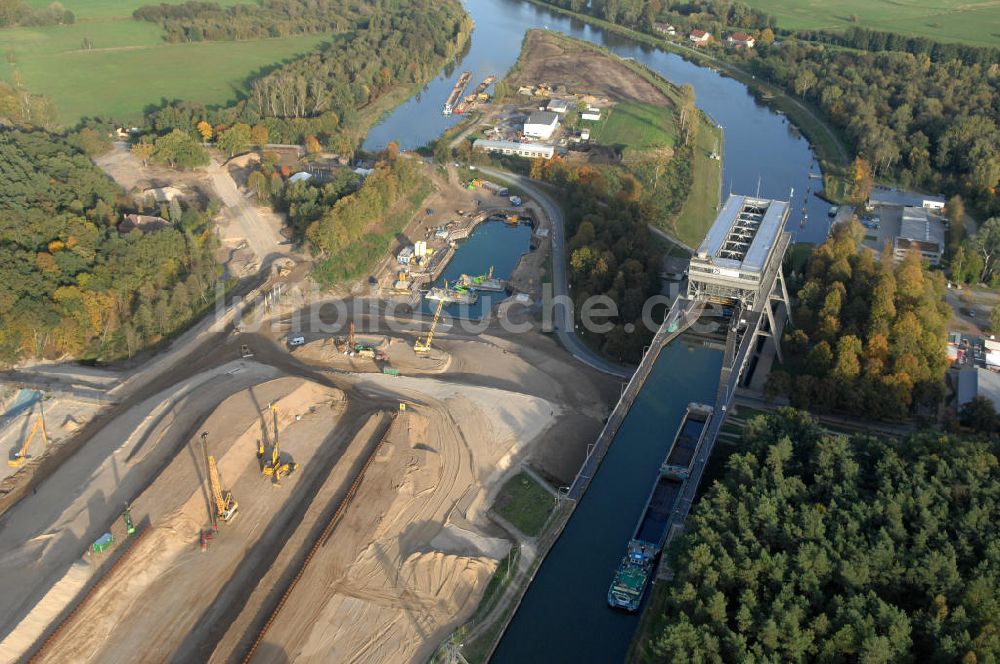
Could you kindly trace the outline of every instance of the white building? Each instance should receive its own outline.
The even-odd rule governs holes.
[[[537,158],[550,159],[554,154],[554,149],[553,145],[513,142],[515,141],[493,140],[477,139],[473,145],[474,149],[483,150],[487,152],[519,156],[529,158]]]
[[[689,35],[689,40],[698,45],[707,44],[711,39],[711,34],[703,30],[697,29],[693,29]]]
[[[558,116],[556,113],[548,111],[538,111],[530,114],[524,125],[523,132],[525,136],[546,140],[552,136],[559,124]]]
[[[546,110],[559,114],[564,114],[569,110],[569,105],[567,101],[558,99],[551,99],[546,106]]]
[[[599,121],[601,118],[601,109],[589,108],[582,112],[580,116],[583,120],[595,121]]]

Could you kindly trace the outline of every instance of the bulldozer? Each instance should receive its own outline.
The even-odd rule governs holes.
[[[214,508],[213,520],[217,523],[220,518],[223,522],[230,522],[235,516],[238,509],[238,504],[231,491],[223,491],[216,462],[214,456],[208,453],[208,432],[202,432],[201,437],[206,461]]]

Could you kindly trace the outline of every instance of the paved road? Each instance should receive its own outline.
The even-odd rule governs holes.
[[[565,225],[562,210],[533,180],[519,175],[486,167],[479,167],[480,171],[487,175],[513,183],[534,199],[552,222],[551,234],[553,258],[553,320],[556,326],[555,331],[562,345],[578,360],[604,373],[626,379],[634,373],[634,368],[622,366],[604,359],[584,344],[572,329],[573,319],[565,305],[565,301],[570,301],[566,271],[565,240]],[[563,323],[568,320],[569,326]]]

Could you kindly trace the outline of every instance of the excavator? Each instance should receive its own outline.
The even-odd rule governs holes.
[[[417,353],[428,353],[431,349],[431,343],[445,302],[443,299],[438,301],[433,320],[426,339],[422,340],[419,337],[414,344],[414,351]]]
[[[45,427],[44,420],[42,413],[40,412],[29,434],[25,439],[21,447],[13,458],[8,459],[8,466],[14,468],[21,468],[30,456],[28,452],[31,442],[40,428],[44,444],[48,445],[49,441]]]
[[[215,458],[208,453],[208,432],[202,432],[201,437],[207,465],[210,485],[215,509],[213,516],[213,521],[220,519],[224,522],[229,522],[237,514],[238,504],[230,491],[223,491]]]
[[[297,469],[298,465],[297,463],[289,461],[282,462],[278,440],[277,407],[273,405],[271,407],[273,418],[274,434],[271,453],[271,458],[269,463],[264,461],[264,445],[262,440],[258,442],[258,458],[261,464],[261,468],[263,475],[273,478],[275,483],[280,483],[281,477],[289,475]]]

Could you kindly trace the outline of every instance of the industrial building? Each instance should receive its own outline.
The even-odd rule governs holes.
[[[915,249],[932,266],[936,266],[940,263],[945,245],[945,227],[942,219],[923,207],[908,207],[903,208],[899,232],[893,241],[893,254],[895,259],[900,260],[904,258],[908,252]]]
[[[523,132],[525,136],[536,138],[543,140],[548,140],[552,136],[559,124],[558,116],[556,113],[548,111],[537,111],[531,113],[525,122]]]
[[[481,150],[488,152],[519,156],[527,158],[537,158],[550,159],[554,154],[554,149],[553,145],[524,143],[502,140],[495,140],[477,139],[473,145],[474,149]]]
[[[749,309],[754,308],[758,296],[769,295],[760,292],[763,284],[769,281],[771,273],[776,271],[784,302],[788,299],[780,264],[790,237],[782,230],[789,211],[787,202],[736,195],[730,195],[705,238],[690,261],[688,291],[688,298],[699,298],[725,305],[737,304]]]
[[[933,210],[942,210],[945,206],[945,199],[940,196],[924,194],[917,192],[900,191],[888,188],[876,187],[870,194],[868,203],[869,207],[879,206],[902,207],[921,207]]]

